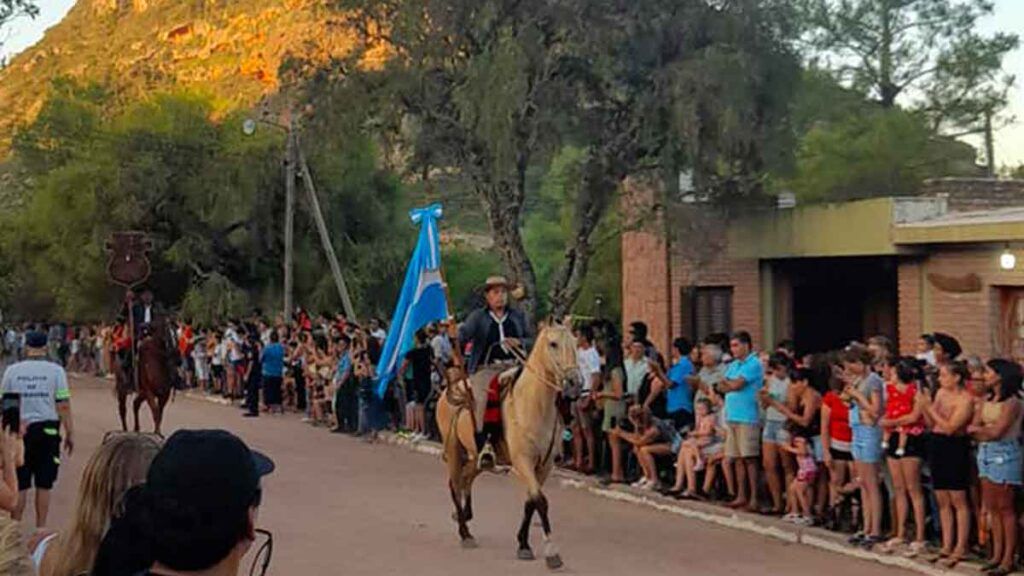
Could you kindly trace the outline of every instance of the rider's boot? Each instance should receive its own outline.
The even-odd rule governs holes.
[[[480,470],[488,471],[495,469],[496,459],[496,455],[492,445],[489,441],[486,433],[476,433],[476,442],[479,455],[477,465]]]

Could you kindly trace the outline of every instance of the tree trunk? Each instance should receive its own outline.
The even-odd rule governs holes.
[[[576,213],[574,218],[573,235],[568,244],[564,263],[553,276],[549,293],[552,317],[561,318],[569,313],[581,293],[589,268],[589,261],[593,254],[593,248],[590,243],[592,236],[602,219],[619,185],[621,179],[611,174],[608,161],[592,155],[588,158],[583,174],[583,181],[576,204]]]
[[[508,271],[512,284],[522,286],[525,292],[525,296],[520,304],[528,319],[532,322],[537,309],[537,284],[536,275],[531,261],[526,251],[520,228],[521,217],[523,209],[522,193],[515,191],[516,187],[503,182],[496,185],[477,190],[484,202],[495,245]]]
[[[879,47],[879,70],[878,85],[880,101],[884,108],[895,108],[895,100],[899,93],[899,89],[893,81],[893,64],[892,45],[894,40],[892,33],[892,9],[888,0],[882,0],[879,6],[880,12],[881,35]]]

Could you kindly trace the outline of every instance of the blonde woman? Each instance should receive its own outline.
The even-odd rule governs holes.
[[[131,488],[144,482],[150,465],[160,448],[160,440],[153,435],[133,433],[117,433],[108,436],[90,459],[83,473],[71,526],[65,531],[44,536],[34,548],[32,558],[40,576],[75,576],[88,573],[92,568],[99,547],[112,519],[119,511],[124,494]]]

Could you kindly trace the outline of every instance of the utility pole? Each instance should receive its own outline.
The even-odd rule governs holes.
[[[285,184],[286,196],[284,238],[284,294],[283,313],[286,322],[293,309],[293,266],[295,183],[297,159],[294,120],[290,120],[287,135],[285,167]]]
[[[994,177],[996,173],[994,143],[994,138],[992,124],[992,113],[990,109],[985,112],[984,139],[986,152],[987,166],[987,176]]]
[[[355,312],[321,209],[317,192],[299,140],[299,130],[293,115],[289,114],[288,126],[262,119],[249,119],[243,123],[243,134],[253,135],[259,122],[283,131],[287,134],[285,166],[285,185],[286,195],[285,218],[285,249],[283,269],[284,277],[284,313],[286,320],[293,308],[294,213],[296,177],[301,177],[304,185],[323,248],[329,263],[334,281],[347,316],[351,319],[356,319]]]
[[[357,317],[332,244],[330,239],[329,232],[323,217],[317,193],[307,162],[296,135],[293,136],[299,159],[300,172],[307,193],[308,199],[320,237],[322,245],[327,257],[335,283],[347,317],[353,320]]]

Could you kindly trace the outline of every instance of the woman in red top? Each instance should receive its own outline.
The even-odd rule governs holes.
[[[829,389],[823,397],[820,415],[824,462],[829,471],[830,493],[831,524],[837,526],[839,522],[839,503],[844,491],[844,487],[851,477],[852,465],[852,455],[851,451],[852,433],[849,423],[849,406],[839,397],[845,385],[836,371],[841,369],[828,365],[826,359],[817,359],[813,364],[824,363],[824,369],[832,372],[828,383]]]
[[[904,553],[905,557],[914,557],[925,550],[925,521],[924,494],[921,485],[921,465],[926,446],[924,440],[925,423],[921,406],[918,400],[918,383],[925,376],[913,358],[901,358],[895,361],[890,359],[886,361],[886,405],[885,416],[880,423],[884,429],[898,432],[902,439],[898,442],[888,442],[888,463],[894,490],[893,500],[896,508],[896,535],[882,546],[884,551],[893,552],[906,543],[907,500],[909,499],[913,508],[915,528],[915,539]]]

